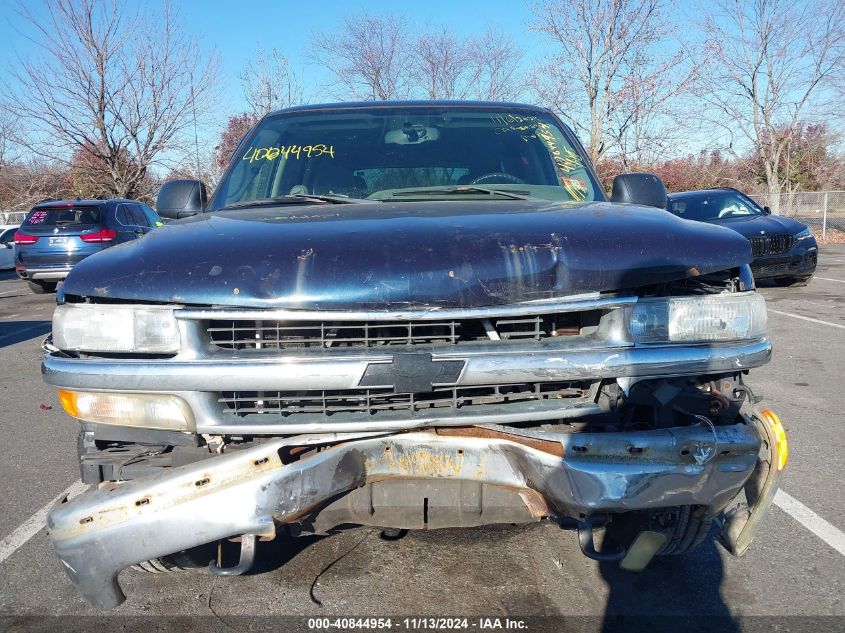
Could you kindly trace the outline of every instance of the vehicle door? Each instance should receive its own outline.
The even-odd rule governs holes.
[[[14,235],[16,231],[16,227],[13,227],[0,231],[0,271],[14,267]]]

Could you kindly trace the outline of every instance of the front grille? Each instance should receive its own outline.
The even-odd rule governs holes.
[[[789,252],[795,243],[795,237],[790,234],[776,234],[778,235],[761,236],[757,236],[749,238],[752,248],[753,256],[756,257],[771,255],[781,254]]]
[[[785,262],[783,263],[773,264],[756,266],[752,266],[752,273],[755,275],[762,275],[784,273],[798,269],[798,263],[793,263]]]
[[[579,335],[584,328],[596,325],[600,317],[600,311],[533,315],[524,317],[500,319],[473,319],[430,321],[382,322],[339,322],[335,321],[301,322],[270,320],[212,320],[208,322],[207,331],[210,341],[219,348],[230,350],[322,348],[428,345],[453,345],[461,342],[493,339],[508,340],[540,340],[550,337]],[[492,329],[494,337],[489,336]]]
[[[412,412],[433,409],[454,409],[529,401],[584,398],[589,392],[591,384],[583,382],[538,382],[530,383],[480,386],[437,387],[428,392],[419,394],[395,393],[390,388],[299,392],[268,391],[264,392],[221,392],[217,401],[225,413],[237,416],[256,414],[271,414],[285,416],[297,414],[316,414],[327,416],[337,413],[368,413],[373,415],[386,411],[405,411]]]

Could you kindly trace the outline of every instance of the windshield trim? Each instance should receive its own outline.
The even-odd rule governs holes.
[[[584,167],[596,185],[592,202],[607,202],[608,199],[601,181],[585,148],[571,129],[557,114],[546,108],[527,104],[505,102],[443,101],[387,101],[383,102],[352,102],[332,104],[305,105],[274,111],[265,115],[251,127],[238,144],[230,156],[226,167],[209,199],[204,212],[214,212],[222,210],[224,206],[218,200],[223,184],[227,180],[238,163],[234,159],[249,144],[265,120],[295,116],[310,112],[327,112],[347,110],[386,109],[422,109],[441,108],[473,111],[478,109],[493,110],[511,109],[542,114],[552,119],[574,150],[579,153]]]

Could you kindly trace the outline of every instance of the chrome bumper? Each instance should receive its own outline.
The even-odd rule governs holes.
[[[594,403],[557,401],[472,408],[450,412],[415,413],[387,412],[375,416],[351,414],[321,417],[318,424],[292,416],[282,422],[259,419],[235,421],[223,414],[217,404],[215,391],[307,391],[356,389],[370,363],[390,361],[390,354],[370,353],[260,357],[217,353],[194,359],[128,360],[77,359],[58,353],[46,354],[41,369],[46,382],[60,388],[99,391],[159,392],[179,395],[190,404],[198,433],[246,433],[253,434],[367,431],[392,431],[438,425],[499,424],[590,415],[600,412]],[[679,376],[737,372],[765,364],[771,356],[771,342],[767,339],[732,344],[640,346],[622,345],[582,349],[576,347],[544,348],[537,346],[493,350],[480,346],[473,350],[436,352],[432,355],[436,360],[463,359],[466,364],[455,385],[465,386],[545,381],[588,380]]]
[[[457,480],[482,483],[522,492],[527,505],[539,495],[545,503],[545,511],[531,515],[559,517],[694,504],[706,505],[720,511],[738,492],[754,470],[761,439],[752,424],[744,423],[728,427],[695,426],[645,432],[560,434],[520,432],[513,429],[469,429],[470,434],[439,434],[433,431],[340,439],[326,434],[271,440],[250,449],[214,457],[157,476],[92,490],[53,509],[48,518],[49,537],[70,578],[94,606],[111,609],[125,599],[116,578],[120,570],[142,561],[240,534],[274,535],[276,523],[290,523],[307,516],[323,502],[368,484],[388,480]],[[283,465],[279,450],[287,447],[336,442],[323,450],[306,453],[297,461]]]
[[[23,279],[38,280],[56,280],[56,281],[65,279],[70,272],[72,268],[45,268],[41,269],[35,268],[27,268],[22,270],[17,271],[18,276]]]

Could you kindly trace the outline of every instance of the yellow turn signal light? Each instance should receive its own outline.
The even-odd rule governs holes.
[[[778,415],[769,408],[761,408],[758,413],[770,427],[776,440],[777,450],[777,467],[779,471],[784,469],[786,465],[788,457],[788,444],[786,434]]]
[[[60,389],[58,393],[60,403],[67,414],[82,421],[130,427],[184,431],[192,431],[196,427],[191,409],[183,399],[173,395],[159,394],[75,391]]]

